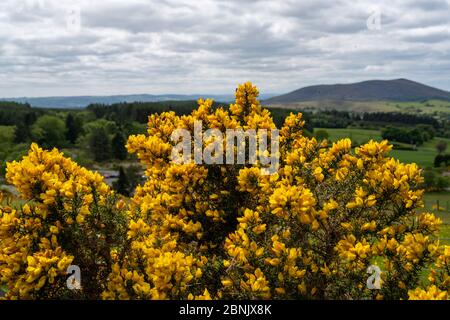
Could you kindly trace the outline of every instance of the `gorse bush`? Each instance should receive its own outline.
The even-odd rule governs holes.
[[[117,209],[114,195],[99,174],[90,172],[64,157],[56,149],[50,152],[41,150],[37,145],[33,144],[29,153],[22,161],[8,164],[6,176],[9,182],[15,186],[23,199],[28,201],[22,208],[0,207],[0,281],[7,284],[7,298],[31,299],[78,298],[95,299],[101,294],[104,281],[111,269],[114,252],[120,249],[126,239],[127,219],[125,213]],[[81,267],[83,279],[81,292],[68,290],[66,284],[68,266],[73,264]]]
[[[269,112],[259,105],[257,88],[246,82],[236,90],[236,102],[228,108],[212,108],[213,100],[200,100],[198,109],[188,115],[178,116],[172,112],[149,116],[147,135],[130,136],[127,146],[128,151],[135,154],[146,168],[146,181],[129,201],[118,200],[99,175],[81,168],[55,151],[44,151],[33,145],[28,157],[8,165],[7,180],[14,184],[27,204],[17,209],[2,207],[0,213],[0,280],[7,285],[7,298],[202,299],[447,299],[450,291],[450,248],[439,244],[437,237],[441,221],[430,213],[417,213],[422,206],[421,171],[415,164],[403,164],[388,156],[391,146],[386,142],[370,142],[353,150],[349,138],[330,145],[302,135],[302,114],[290,114],[280,132],[280,167],[274,175],[262,175],[261,164],[175,164],[170,160],[174,144],[170,135],[177,129],[185,129],[194,134],[194,122],[201,119],[204,130],[213,128],[224,132],[228,129],[274,129],[275,125]],[[70,291],[65,286],[68,265],[79,265],[81,270],[81,290]],[[377,264],[381,270],[380,290],[370,290],[367,285],[367,268]]]

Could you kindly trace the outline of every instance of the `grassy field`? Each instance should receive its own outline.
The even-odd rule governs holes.
[[[437,153],[438,152],[426,150],[422,150],[420,149],[416,151],[402,150],[392,150],[390,154],[393,157],[400,160],[402,162],[406,163],[415,162],[420,166],[425,168],[428,167],[432,167],[434,163],[434,159]]]
[[[436,100],[429,100],[422,102],[402,102],[398,103],[390,102],[386,102],[387,107],[393,111],[411,113],[419,113],[431,115],[446,114],[450,114],[450,102],[446,101]]]
[[[426,193],[424,197],[424,203],[426,211],[432,212],[442,220],[443,224],[440,231],[440,238],[443,243],[450,245],[450,192],[440,192],[438,193]],[[439,209],[437,209],[437,205],[439,205]]]
[[[355,129],[351,128],[340,128],[336,129],[322,128],[316,128],[315,130],[325,130],[329,135],[329,140],[334,142],[335,141],[346,138],[350,138],[352,141],[356,141],[359,143],[363,143],[368,141],[372,139],[374,140],[381,141],[382,139],[380,131],[376,130]]]
[[[431,192],[425,194],[424,201],[426,211],[427,210],[432,211],[447,223],[450,224],[450,192]],[[436,210],[436,207],[439,203],[440,211]]]
[[[448,119],[450,112],[450,101],[435,100],[431,100],[420,102],[400,102],[378,101],[334,101],[322,100],[320,101],[309,101],[286,104],[278,104],[270,105],[270,107],[292,109],[308,111],[327,110],[334,110],[356,112],[361,112],[362,109],[365,112],[398,112],[414,114],[423,114],[436,116]]]
[[[393,150],[391,153],[392,156],[398,159],[403,162],[409,162],[413,161],[423,167],[433,167],[434,163],[434,159],[437,155],[436,144],[440,141],[445,141],[450,146],[450,139],[440,138],[436,138],[426,142],[421,146],[419,146],[417,151],[399,150]]]
[[[418,147],[416,151],[408,150],[391,150],[391,156],[396,158],[403,162],[414,162],[423,167],[433,167],[434,159],[437,154],[435,146],[440,141],[446,141],[450,146],[450,139],[439,138],[435,138]],[[382,141],[381,132],[377,130],[371,130],[348,128],[342,129],[322,128],[318,128],[314,130],[324,130],[328,132],[330,141],[336,141],[348,137],[353,141],[362,144],[372,139],[378,141]]]

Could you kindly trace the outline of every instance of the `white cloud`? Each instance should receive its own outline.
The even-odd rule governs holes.
[[[286,92],[305,85],[324,83],[352,82],[372,78],[408,78],[450,90],[450,8],[448,0],[377,1],[376,6],[381,11],[381,30],[367,30],[366,20],[373,11],[374,2],[367,0],[348,1],[302,0],[275,1],[185,0],[101,0],[3,0],[0,5],[0,97],[62,95],[148,93],[231,93],[237,83],[250,80],[257,84],[263,92]],[[77,4],[81,9],[81,32],[67,29],[67,8]]]

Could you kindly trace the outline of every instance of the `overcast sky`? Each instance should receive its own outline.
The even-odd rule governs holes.
[[[346,0],[235,1],[225,0],[38,0],[1,0],[0,5],[0,97],[82,95],[190,93],[232,93],[237,84],[246,81],[253,81],[263,93],[285,93],[304,86],[318,84],[346,83],[369,79],[407,78],[450,91],[450,0]]]

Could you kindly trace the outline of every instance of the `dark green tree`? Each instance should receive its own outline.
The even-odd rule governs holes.
[[[23,143],[27,142],[30,138],[30,130],[28,126],[23,123],[19,123],[16,127],[14,134],[14,142],[17,143]]]
[[[65,122],[58,117],[49,115],[45,115],[37,119],[37,120],[32,127],[31,132],[32,139],[37,142],[42,146],[46,148],[51,148],[56,147],[61,148],[66,144],[65,133],[66,129]]]
[[[320,130],[315,131],[315,134],[314,134],[317,140],[321,141],[329,138],[329,135],[327,131],[325,130],[320,129]]]
[[[37,119],[36,114],[33,112],[28,112],[22,117],[18,117],[17,121],[14,139],[15,144],[16,143],[22,143],[29,142],[31,137],[31,128]]]
[[[438,192],[444,191],[448,188],[450,184],[448,178],[443,176],[439,176],[436,181],[436,191],[440,191]]]
[[[130,186],[130,193],[134,192],[137,186],[144,182],[143,175],[144,175],[143,168],[139,165],[131,165],[127,167],[125,172]]]
[[[127,157],[127,150],[125,146],[126,142],[125,138],[121,132],[117,132],[114,136],[112,140],[111,147],[112,145],[112,152],[115,159],[121,160],[125,160]]]
[[[119,172],[119,176],[117,181],[113,183],[113,188],[120,194],[124,196],[130,196],[130,184],[127,175],[124,170],[123,167],[120,167]]]
[[[66,138],[71,144],[75,144],[81,132],[81,125],[73,115],[72,113],[69,113],[66,118],[66,127],[67,129],[66,134]]]
[[[107,160],[111,158],[111,150],[110,139],[104,127],[95,128],[89,135],[88,142],[89,148],[95,161],[101,162]]]
[[[447,148],[447,142],[440,140],[442,141],[440,141],[436,144],[436,148],[439,154],[443,154],[446,150]]]
[[[424,186],[426,190],[433,190],[436,184],[437,178],[437,177],[434,171],[432,170],[425,170],[423,174],[424,180]]]
[[[438,154],[435,158],[434,163],[434,167],[449,166],[450,164],[450,155],[448,154]]]

